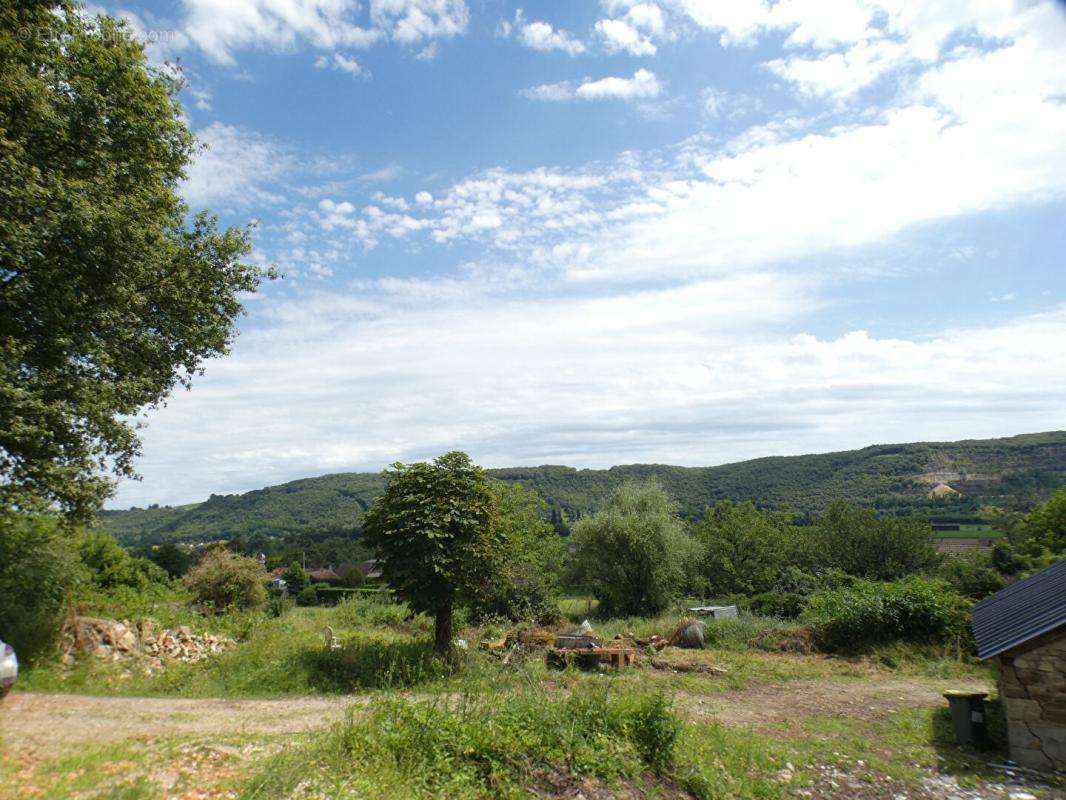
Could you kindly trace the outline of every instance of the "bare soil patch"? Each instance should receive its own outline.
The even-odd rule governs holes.
[[[950,681],[913,677],[869,678],[802,680],[771,684],[754,684],[740,690],[729,690],[710,696],[683,696],[679,704],[694,717],[714,720],[724,724],[761,728],[806,717],[833,717],[869,720],[882,718],[903,709],[943,706],[943,691],[953,688],[988,692],[989,683],[981,681]]]
[[[39,756],[54,755],[76,747],[139,739],[190,736],[295,733],[322,726],[341,718],[355,698],[343,697],[312,697],[257,700],[251,699],[210,699],[102,697],[62,694],[14,693],[0,703],[0,741],[7,752]]]

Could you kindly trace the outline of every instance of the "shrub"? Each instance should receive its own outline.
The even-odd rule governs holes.
[[[943,581],[912,577],[896,582],[857,581],[850,587],[826,591],[809,597],[803,617],[812,624],[816,641],[823,649],[834,651],[853,651],[869,645],[897,641],[962,643],[968,635],[968,602]]]
[[[388,594],[381,592],[369,596],[358,594],[344,599],[338,604],[335,614],[337,619],[345,625],[396,626],[402,624],[412,616],[412,609],[405,603],[392,602]]]
[[[353,588],[330,586],[315,586],[319,603],[323,605],[335,605],[345,598],[353,596],[357,594],[357,590]]]
[[[761,615],[776,617],[788,620],[796,619],[802,612],[806,597],[797,593],[771,591],[754,595],[749,599],[748,607],[753,612]]]
[[[297,596],[309,583],[308,575],[299,563],[294,561],[282,575],[281,577],[285,582],[285,587],[291,595]]]
[[[670,607],[686,586],[689,565],[696,561],[697,545],[686,533],[676,514],[676,505],[657,482],[642,483],[626,482],[611,495],[598,513],[582,519],[574,526],[572,540],[575,548],[574,573],[577,583],[588,585],[598,600],[600,614],[623,616],[655,615]]]
[[[235,554],[221,548],[211,548],[186,576],[183,581],[199,602],[213,606],[217,610],[232,607],[240,609],[262,608],[266,603],[267,595],[265,584],[268,576],[257,559]]]
[[[0,513],[0,638],[14,646],[20,660],[28,664],[44,655],[54,646],[71,593],[84,579],[85,573],[72,544],[52,518]]]
[[[119,587],[127,587],[138,590],[146,590],[152,583],[169,584],[168,575],[160,566],[146,559],[132,556],[110,534],[95,531],[80,534],[77,538],[77,547],[80,558],[87,568],[92,582],[100,589],[111,589]]]
[[[517,621],[532,620],[544,624],[556,622],[560,618],[559,601],[559,579],[565,554],[565,545],[553,527],[539,515],[543,503],[535,493],[519,485],[493,481],[492,488],[496,510],[493,521],[501,542],[498,574],[479,594],[471,608],[474,618],[480,620],[492,617],[502,617]]]
[[[280,594],[271,594],[267,604],[267,611],[270,616],[276,618],[282,617],[292,609],[295,604],[293,600]]]
[[[296,595],[295,599],[298,606],[313,606],[318,604],[318,591],[315,586],[304,586]]]
[[[1006,587],[1006,580],[993,568],[990,556],[980,552],[972,552],[948,558],[940,568],[939,575],[962,595],[976,601],[991,595]]]

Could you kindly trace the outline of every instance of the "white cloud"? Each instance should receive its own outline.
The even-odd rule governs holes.
[[[292,49],[302,40],[319,49],[358,48],[370,46],[382,36],[381,31],[361,26],[355,20],[360,5],[354,0],[301,0],[295,3],[284,0],[184,0],[185,13],[184,28],[190,39],[212,59],[221,64],[231,65],[235,63],[234,51],[250,47],[264,47],[276,50]]]
[[[194,104],[197,109],[204,111],[210,111],[212,107],[211,101],[212,99],[212,94],[209,90],[203,89],[191,88],[187,89],[194,100]]]
[[[354,77],[365,77],[367,74],[363,67],[353,58],[340,53],[335,52],[330,56],[320,56],[315,60],[314,65],[317,69],[331,68],[348,74]]]
[[[959,438],[1048,429],[1066,412],[1066,367],[1045,357],[1066,337],[1066,308],[997,326],[945,331],[931,338],[884,338],[857,330],[825,339],[805,333],[797,317],[811,309],[810,287],[779,274],[752,274],[742,278],[685,284],[669,289],[581,298],[546,295],[503,297],[485,295],[475,286],[393,281],[387,286],[364,286],[350,296],[311,295],[302,301],[269,302],[261,313],[276,324],[241,336],[231,356],[209,365],[204,379],[151,416],[142,461],[145,483],[122,485],[119,502],[191,502],[213,491],[237,491],[313,474],[352,469],[376,470],[396,459],[413,460],[461,447],[487,465],[561,463],[595,467],[631,462],[709,464],[762,455],[827,450],[880,442]],[[183,452],[197,452],[197,470],[178,468]],[[286,364],[285,381],[276,380],[276,364]]]
[[[370,16],[375,25],[397,41],[409,44],[436,38],[449,38],[465,33],[469,20],[469,11],[464,0],[370,0]]]
[[[764,0],[676,0],[678,7],[700,26],[720,32],[720,40],[723,45],[736,44],[750,44],[770,23],[770,4]]]
[[[187,169],[187,176],[181,188],[182,194],[193,209],[200,206],[218,204],[237,206],[277,203],[283,199],[271,185],[293,168],[293,159],[286,150],[269,138],[244,129],[217,122],[197,132],[197,137],[206,147],[198,153]]]
[[[849,98],[906,62],[909,56],[906,46],[897,42],[881,40],[856,45],[846,50],[808,58],[796,57],[785,59],[776,59],[766,63],[768,69],[795,84],[805,94],[813,96],[826,96],[839,100]]]
[[[555,28],[548,22],[527,20],[522,9],[516,11],[513,23],[504,20],[499,27],[500,33],[504,36],[514,35],[523,46],[542,52],[548,52],[557,50],[573,56],[585,52],[585,44],[565,30]]]
[[[588,79],[577,85],[567,82],[542,85],[523,90],[523,94],[530,99],[555,102],[573,100],[593,100],[616,99],[628,101],[633,100],[655,98],[662,92],[662,85],[654,73],[642,68],[637,70],[631,78],[617,77],[608,77],[596,80]]]
[[[596,32],[604,42],[605,49],[609,52],[625,51],[634,56],[654,55],[657,49],[650,39],[644,36],[635,28],[625,21],[620,19],[600,19],[595,24]]]

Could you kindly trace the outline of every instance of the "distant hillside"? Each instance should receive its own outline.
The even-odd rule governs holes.
[[[698,516],[705,506],[721,499],[751,500],[761,506],[816,513],[838,497],[890,513],[916,513],[944,518],[965,518],[986,503],[1022,510],[1048,497],[1052,490],[1066,483],[1066,431],[1057,431],[999,439],[869,446],[860,450],[787,457],[771,457],[712,467],[681,467],[661,465],[629,465],[597,470],[552,466],[490,470],[500,480],[519,482],[537,491],[546,502],[572,519],[595,511],[612,489],[627,478],[657,478],[678,501],[685,516]],[[203,540],[259,533],[270,536],[296,533],[357,530],[363,514],[383,487],[379,473],[344,473],[299,480],[238,495],[213,495],[205,502],[183,506],[101,512],[102,526],[128,545],[154,543],[172,539]],[[932,500],[928,493],[940,483],[958,491]]]

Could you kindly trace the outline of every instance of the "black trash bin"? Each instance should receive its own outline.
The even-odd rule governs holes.
[[[953,725],[957,743],[961,745],[971,744],[977,746],[985,746],[988,742],[987,728],[984,711],[984,703],[987,693],[956,690],[943,693],[949,702]]]

